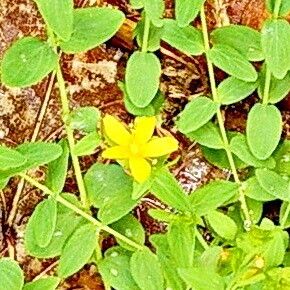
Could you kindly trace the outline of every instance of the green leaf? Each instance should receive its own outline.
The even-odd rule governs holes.
[[[112,251],[108,256],[106,251],[106,257],[98,262],[98,268],[102,277],[106,283],[112,287],[117,290],[138,290],[139,288],[135,282],[132,276],[130,269],[130,257],[123,253],[119,253],[116,251]],[[115,247],[111,248],[114,249]]]
[[[238,185],[234,182],[219,180],[210,182],[209,184],[203,186],[190,194],[190,199],[192,207],[192,211],[196,214],[201,216],[205,215],[223,205],[230,200],[238,195]]]
[[[61,278],[65,278],[70,276],[75,273],[79,270],[88,262],[92,255],[96,247],[96,228],[90,224],[82,226],[75,231],[66,243],[60,258],[58,270],[58,274]]]
[[[144,4],[144,10],[148,17],[154,25],[154,26],[161,27],[163,24],[161,17],[162,18],[165,7],[165,4],[163,0],[142,0]]]
[[[207,290],[211,289],[218,290],[224,290],[225,288],[224,282],[222,277],[213,271],[209,271],[206,267],[192,267],[190,268],[180,268],[179,267],[178,272],[181,277],[186,283],[190,288],[198,290]]]
[[[138,107],[143,108],[149,105],[154,98],[158,90],[159,86],[159,81],[161,73],[161,67],[160,62],[156,55],[149,53],[135,51],[130,57],[127,64],[125,79],[126,81],[126,90],[131,101],[134,105]]]
[[[207,219],[209,224],[216,233],[223,238],[227,240],[233,240],[235,237],[237,233],[237,227],[235,223],[231,218],[224,214],[218,211],[210,211],[206,216]]]
[[[60,42],[60,46],[62,50],[66,53],[73,53],[84,52],[88,50],[92,49],[96,47],[110,39],[119,29],[124,21],[125,17],[123,13],[119,10],[105,7],[99,8],[83,8],[74,10],[74,15],[73,32],[71,37],[68,41],[64,42]]]
[[[175,3],[175,9],[176,19],[179,26],[182,27],[188,26],[192,21],[194,21],[200,11],[203,4],[204,4],[205,0],[176,0]]]
[[[205,51],[201,32],[197,29],[191,26],[183,27],[179,27],[176,21],[171,19],[164,20],[164,25],[162,33],[162,39],[173,47],[188,55],[201,55]]]
[[[253,108],[250,111],[248,116],[246,132],[247,134],[247,141],[250,149],[254,156],[260,160],[264,160],[270,157],[273,152],[276,148],[280,140],[282,132],[282,119],[280,111],[273,105],[269,105],[255,104]]]
[[[141,290],[164,290],[163,285],[164,281],[160,263],[157,258],[153,253],[148,250],[144,250],[142,251],[138,251],[133,254],[131,258],[130,263],[131,273],[134,279]]]
[[[203,146],[201,146],[202,151],[203,155],[208,162],[222,169],[231,169],[231,167],[229,163],[227,154],[225,150],[221,149],[214,149]],[[245,168],[246,167],[245,163],[240,160],[239,158],[234,155],[235,166],[239,169]]]
[[[277,79],[283,79],[286,75],[289,69],[290,57],[290,24],[285,20],[282,19],[278,20],[267,20],[264,25],[261,32],[262,34],[262,46],[266,61],[266,63],[273,74]]]
[[[175,261],[169,248],[167,236],[167,234],[155,234],[150,236],[150,241],[156,249],[156,253],[159,261],[160,261],[163,273],[165,280],[166,287],[170,289],[179,290],[184,290],[185,288],[184,282],[182,280],[178,275],[176,266]]]
[[[189,201],[178,182],[166,168],[162,168],[155,173],[151,189],[154,195],[163,202],[168,205],[178,210],[183,211],[190,211],[190,206]]]
[[[60,145],[53,143],[40,142],[36,142],[34,143],[24,143],[17,147],[17,151],[19,152],[27,158],[27,162],[24,166],[26,167],[26,169],[37,167],[42,165],[47,164],[54,160],[55,160],[61,156],[62,152],[62,148]]]
[[[0,146],[0,170],[4,171],[5,170],[21,166],[25,164],[27,160],[26,157],[21,154],[15,150],[4,146]]]
[[[1,259],[0,260],[0,282],[1,280],[0,286],[0,290],[21,290],[23,286],[24,282],[24,276],[22,270],[16,261],[7,258],[3,258]]]
[[[177,123],[178,128],[183,134],[189,133],[198,129],[207,123],[216,113],[218,109],[218,104],[215,103],[210,99],[206,97],[197,97],[187,104],[185,108],[180,115],[180,117]]]
[[[125,173],[121,166],[113,165],[106,165],[97,163],[90,168],[85,176],[85,183],[90,201],[94,206],[100,208],[98,215],[99,219],[108,224],[115,222],[130,212],[137,204],[138,200],[132,199],[133,183],[132,178]]]
[[[101,142],[101,138],[97,132],[94,132],[90,133],[75,144],[74,150],[74,154],[77,156],[82,156],[89,155],[93,154],[96,148],[100,143]]]
[[[207,147],[216,149],[220,149],[224,148],[224,144],[220,134],[219,129],[215,124],[210,121],[209,122],[198,129],[189,133],[186,134],[186,136],[191,139],[189,140],[195,141],[200,144]]]
[[[36,84],[57,67],[58,61],[58,57],[57,55],[48,44],[36,38],[30,37],[25,37],[15,42],[4,54],[1,65],[1,79],[2,83],[10,87],[27,87]]]
[[[60,279],[57,277],[48,277],[46,278],[42,278],[32,282],[25,284],[23,290],[55,290],[60,282]]]
[[[36,207],[29,221],[30,225],[34,234],[35,240],[38,246],[44,248],[48,246],[53,236],[56,227],[57,215],[57,204],[55,200],[50,198],[39,203]]]
[[[255,173],[260,186],[270,194],[279,199],[283,200],[290,201],[290,189],[288,180],[286,180],[280,176],[280,175],[273,171],[265,169],[257,169]]]
[[[276,152],[274,153],[274,157],[276,161],[276,166],[275,171],[279,172],[277,173],[285,174],[289,176],[290,176],[290,140],[285,140],[278,148]]]
[[[245,136],[241,134],[239,134],[231,139],[230,146],[232,152],[240,159],[248,165],[255,167],[266,167],[272,169],[275,167],[275,160],[271,157],[265,160],[260,160],[255,157],[251,152],[248,146],[247,141]]]
[[[133,9],[139,9],[143,8],[144,4],[143,5],[143,0],[129,0],[129,2]]]
[[[195,241],[195,226],[193,223],[189,223],[181,219],[174,222],[169,226],[169,230],[167,236],[169,248],[174,259],[176,267],[188,267],[193,266],[194,257]]]
[[[157,114],[158,114],[162,107],[165,99],[163,94],[159,89],[156,95],[148,106],[144,107],[145,108],[140,108],[134,105],[129,98],[129,97],[126,91],[125,84],[121,82],[117,82],[119,87],[123,93],[124,97],[124,102],[126,110],[131,114],[132,114],[136,116],[153,116]]]
[[[289,202],[284,201],[281,206],[280,208],[279,217],[279,222],[281,226],[282,222],[284,222],[285,215],[286,213],[287,217],[286,219],[286,223],[285,221],[284,226],[283,228],[285,229],[290,227],[290,216],[289,214],[287,215],[287,208],[289,206]]]
[[[245,56],[235,49],[227,45],[221,44],[215,44],[208,53],[209,57],[214,64],[216,66],[224,71],[230,75],[247,82],[255,82],[258,77],[257,73],[255,69],[252,65],[246,58]]]
[[[255,91],[258,86],[258,82],[246,82],[242,80],[238,79],[234,77],[228,77],[228,78],[221,82],[217,89],[218,95],[220,102],[224,105],[228,105],[236,103],[244,99],[249,96]]]
[[[266,191],[259,183],[256,177],[252,177],[243,182],[243,188],[245,195],[251,198],[252,199],[259,201],[270,201],[275,199],[275,197],[271,194]]]
[[[231,25],[215,29],[211,34],[211,38],[214,44],[220,44],[227,45],[237,50],[249,60],[252,61],[262,61],[264,58],[261,45],[261,34],[257,31],[249,27],[240,25]]]
[[[67,141],[63,140],[62,140],[58,143],[60,144],[62,148],[62,155],[48,164],[48,169],[46,177],[45,185],[49,188],[55,193],[60,193],[63,189],[64,187],[67,174],[68,166],[69,153],[69,149]]]
[[[24,165],[7,170],[0,173],[0,178],[4,180],[21,172],[23,172],[29,169],[38,167],[42,165],[47,164],[56,159],[62,154],[62,149],[60,145],[52,143],[38,142],[34,143],[24,143],[17,147],[16,150],[25,157],[27,161]]]
[[[134,241],[138,244],[143,245],[145,241],[145,233],[144,229],[140,223],[134,216],[130,215],[127,215],[122,218],[116,222],[111,225],[112,230],[113,229],[124,236]],[[133,251],[137,249],[133,248],[126,243],[121,240],[117,238],[116,238],[118,243],[123,247],[128,250]]]
[[[30,219],[27,225],[24,238],[25,246],[26,250],[29,255],[39,258],[52,258],[60,255],[62,248],[69,236],[73,233],[75,229],[79,224],[82,219],[73,212],[65,207],[65,211],[59,203],[58,205],[57,220],[55,230],[51,241],[47,247],[43,248],[37,245],[36,240],[33,229],[33,226]],[[75,196],[71,197],[68,199],[66,195],[62,196],[67,199],[71,202],[75,204],[76,203]]]
[[[261,220],[263,213],[263,202],[261,201],[255,200],[257,199],[246,198],[246,203],[248,207],[251,217],[253,223],[256,224]],[[243,216],[242,210],[240,208],[240,215]],[[273,201],[273,196],[272,199]]]
[[[162,32],[163,28],[154,26],[150,21],[150,26],[148,38],[147,47],[147,51],[153,52],[160,49],[160,45]],[[145,21],[145,15],[146,15],[143,11],[141,21],[138,21],[137,25],[134,31],[136,36],[137,44],[138,42],[139,47],[142,47],[144,35]]]
[[[61,0],[63,1],[55,0],[49,0],[51,1],[43,0],[33,0],[37,3],[38,9],[45,21],[48,25],[58,37],[65,41],[69,40],[73,31],[73,4],[74,6],[73,0]]]
[[[86,106],[88,107],[81,107],[71,112],[69,120],[69,124],[72,129],[81,131],[87,133],[91,133],[96,131],[98,122],[99,122],[100,118],[100,113],[98,109],[94,107],[90,106]]]
[[[271,80],[269,92],[269,103],[274,104],[279,102],[285,98],[288,94],[290,91],[290,72],[288,72],[284,78],[280,80],[275,78],[273,75],[271,78]],[[265,76],[265,69],[263,69],[259,77],[259,82],[258,93],[261,99],[262,99],[264,94]]]

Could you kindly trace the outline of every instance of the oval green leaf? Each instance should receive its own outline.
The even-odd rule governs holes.
[[[258,181],[261,187],[269,193],[278,199],[284,200],[286,201],[290,201],[290,189],[289,182],[286,180],[281,176],[275,172],[267,169],[257,169],[255,172]]]
[[[35,240],[38,245],[39,246],[44,248],[49,244],[53,236],[55,230],[57,218],[57,205],[55,200],[51,198],[45,200],[38,204],[30,218],[30,225],[34,233]]]
[[[45,183],[47,187],[51,189],[54,193],[59,193],[63,190],[67,174],[68,167],[69,153],[69,148],[68,144],[66,140],[62,140],[58,143],[62,148],[62,154],[55,160],[54,160],[48,164],[48,168],[46,177],[46,181]]]
[[[10,87],[27,87],[35,84],[42,80],[46,76],[57,67],[58,61],[58,56],[48,44],[39,40],[39,39],[31,37],[25,37],[15,42],[5,53],[2,60],[1,69],[1,79],[2,83]]]
[[[141,290],[165,290],[163,285],[164,281],[160,263],[159,262],[156,255],[155,255],[149,250],[138,251],[133,254],[130,260],[131,273],[134,279]]]
[[[211,121],[209,122],[198,129],[189,133],[186,134],[186,136],[191,139],[189,140],[195,141],[200,144],[207,147],[215,149],[220,149],[224,148],[224,144],[218,127]]]
[[[245,56],[248,60],[253,61],[260,61],[264,59],[264,56],[262,51],[261,42],[261,34],[257,31],[249,27],[240,25],[231,25],[215,29],[211,34],[211,38],[214,44],[220,44],[227,45],[235,49]]]
[[[25,156],[15,150],[8,148],[4,146],[0,146],[0,170],[6,170],[12,168],[18,167],[26,163],[27,160]]]
[[[176,0],[175,3],[175,9],[176,19],[180,27],[185,27],[189,25],[197,16],[200,11],[203,4],[204,4],[205,0]]]
[[[23,290],[55,290],[60,282],[61,281],[60,278],[56,277],[49,277],[45,278],[42,278],[32,282],[25,284]]]
[[[216,113],[219,105],[215,103],[210,99],[206,97],[197,97],[186,105],[185,109],[183,110],[177,123],[178,128],[183,134],[189,133],[198,129],[207,123]]]
[[[60,42],[60,46],[62,50],[66,53],[73,53],[84,52],[94,48],[107,41],[118,31],[125,19],[124,15],[120,10],[114,9],[102,7],[103,8],[90,8],[74,9],[74,15],[73,32],[69,41],[64,42]]]
[[[280,111],[276,107],[272,105],[268,105],[256,104],[251,110],[248,116],[246,132],[247,134],[247,141],[250,149],[254,156],[260,160],[264,160],[270,157],[273,152],[276,148],[280,140],[282,132],[282,119]]]
[[[176,21],[171,19],[164,20],[164,25],[161,38],[173,47],[188,55],[201,55],[205,51],[201,32],[197,29],[191,26],[183,27],[184,28],[179,27]]]
[[[273,74],[277,79],[283,79],[287,73],[290,68],[290,24],[285,20],[281,19],[279,20],[267,20],[264,25],[261,32],[262,34],[262,46],[266,61],[266,63]]]
[[[16,261],[7,258],[4,258],[0,259],[0,290],[21,290],[23,286],[24,282],[24,276],[22,270]]]
[[[116,222],[111,225],[111,228],[131,240],[136,242],[138,244],[143,245],[145,241],[145,232],[143,227],[141,224],[133,215],[130,214],[125,216]],[[128,245],[128,244],[117,238],[116,238],[118,243],[124,248],[131,251],[137,250],[134,248]]]
[[[95,227],[90,224],[82,226],[75,231],[66,243],[61,255],[59,263],[58,272],[59,277],[64,278],[68,277],[75,273],[79,270],[88,262],[92,255],[96,247],[96,231]]]
[[[126,90],[130,99],[134,105],[138,107],[143,108],[149,105],[154,98],[158,90],[159,86],[159,81],[161,73],[161,67],[160,62],[156,55],[152,53],[146,53],[137,51],[132,54],[128,61],[127,65],[125,78],[126,84]]]
[[[236,103],[244,99],[252,94],[258,86],[258,82],[248,82],[238,79],[234,77],[228,77],[228,78],[221,82],[218,87],[217,89],[219,100],[223,105],[228,105]]]
[[[208,53],[209,57],[214,64],[216,66],[224,71],[229,74],[241,80],[248,82],[254,82],[258,79],[258,75],[255,69],[245,56],[235,49],[227,45],[219,44],[215,44],[212,48]]]
[[[73,7],[74,5],[73,0],[48,0],[50,1],[44,0],[34,0],[37,4],[39,10],[42,16],[48,25],[61,40],[67,41],[70,39],[73,29]]]
[[[229,217],[223,213],[218,211],[211,211],[211,212],[207,214],[206,218],[207,218],[209,224],[216,233],[223,238],[227,240],[233,240],[235,237],[237,233],[237,226],[234,221]]]

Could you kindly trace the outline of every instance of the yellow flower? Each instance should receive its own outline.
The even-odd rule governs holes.
[[[106,115],[103,120],[104,130],[107,137],[117,145],[107,149],[102,153],[102,157],[108,159],[128,160],[130,171],[135,180],[141,183],[145,181],[150,176],[152,163],[151,163],[150,159],[170,154],[178,149],[178,142],[173,136],[161,137],[153,137],[154,130],[156,125],[156,117],[136,117],[134,124],[134,129],[130,131],[119,121],[111,115]]]

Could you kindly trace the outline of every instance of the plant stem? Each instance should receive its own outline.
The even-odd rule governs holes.
[[[289,202],[285,212],[282,219],[281,224],[280,224],[283,229],[285,228],[285,225],[287,221],[288,217],[290,213],[290,202]]]
[[[53,197],[57,201],[73,211],[79,215],[83,217],[97,227],[97,228],[115,236],[115,237],[119,239],[138,250],[143,250],[145,247],[142,245],[140,245],[112,229],[110,227],[103,224],[87,213],[71,203],[65,199],[58,195],[53,192],[48,188],[34,179],[27,175],[22,173],[18,174],[28,182],[32,185],[39,189],[44,193]]]
[[[269,96],[271,81],[271,72],[267,66],[266,64],[266,73],[265,82],[264,86],[263,99],[262,103],[265,105],[267,105],[269,101]]]
[[[217,114],[217,119],[224,145],[224,148],[226,152],[230,166],[235,181],[239,186],[239,199],[241,204],[241,208],[245,218],[245,229],[249,229],[251,225],[251,219],[247,205],[245,196],[240,179],[239,178],[232,153],[230,149],[229,141],[227,136],[223,118],[222,113],[220,109],[218,109]],[[207,26],[205,13],[203,5],[201,11],[201,15],[202,31],[204,40],[205,52],[207,63],[210,83],[213,99],[215,102],[219,103],[215,78],[213,65],[211,61],[208,56],[208,52],[210,48],[209,36]]]
[[[150,20],[148,16],[147,16],[145,12],[144,14],[145,22],[144,26],[143,37],[142,45],[142,49],[141,51],[143,52],[147,52],[148,48],[148,43],[150,28]]]
[[[75,140],[74,142],[73,129],[67,124],[67,120],[70,113],[69,104],[68,98],[66,90],[65,83],[61,69],[61,67],[59,63],[56,73],[58,84],[59,86],[60,96],[62,108],[63,119],[66,132],[70,150],[70,152],[75,173],[77,183],[80,195],[80,198],[82,203],[84,207],[87,207],[87,196],[85,187],[79,162],[78,157],[74,154]]]
[[[275,20],[276,19],[280,16],[279,15],[280,9],[282,1],[283,0],[276,0],[275,3],[273,14]]]

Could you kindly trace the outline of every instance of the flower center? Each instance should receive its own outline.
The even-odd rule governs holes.
[[[131,154],[135,156],[140,154],[140,147],[135,143],[133,143],[129,145],[129,147]]]

